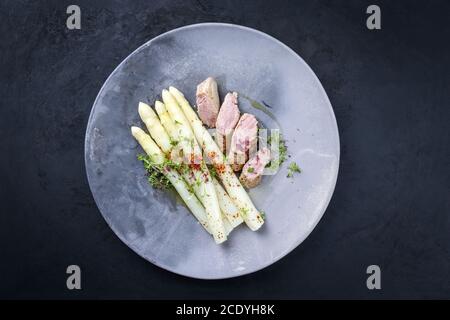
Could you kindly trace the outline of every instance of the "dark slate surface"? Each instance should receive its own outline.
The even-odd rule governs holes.
[[[67,1],[9,1],[0,2],[0,155],[0,254],[0,298],[450,298],[450,292],[450,25],[448,21],[450,7],[448,1],[375,1],[382,9],[382,31],[371,32],[365,26],[365,10],[371,1],[235,1],[75,1],[82,9],[82,30],[68,31],[65,26]],[[281,261],[262,271],[242,278],[220,281],[199,281],[175,275],[153,266],[128,249],[109,229],[95,206],[87,184],[83,159],[84,135],[90,108],[102,84],[118,63],[142,43],[163,32],[183,25],[209,21],[231,22],[257,28],[281,40],[302,56],[320,78],[334,107],[341,135],[341,167],[335,194],[323,219],[305,242]],[[82,291],[67,291],[65,268],[70,264],[79,264],[82,269]],[[382,291],[367,291],[365,269],[372,263],[382,267]]]

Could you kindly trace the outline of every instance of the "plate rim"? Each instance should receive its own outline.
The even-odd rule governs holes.
[[[300,244],[306,240],[321,220],[327,209],[334,194],[339,173],[340,163],[340,140],[339,129],[333,107],[325,90],[320,80],[312,69],[303,59],[303,58],[292,49],[281,41],[266,33],[253,28],[237,24],[217,22],[202,22],[178,27],[162,33],[152,38],[138,47],[125,57],[113,70],[103,83],[92,105],[86,126],[84,144],[84,161],[86,176],[91,193],[97,208],[103,218],[109,227],[118,238],[129,248],[139,256],[145,260],[162,269],[181,276],[203,280],[217,280],[234,278],[254,273],[264,269],[274,264],[279,261],[297,248]],[[88,134],[91,130],[93,114],[98,101],[108,82],[113,75],[133,56],[160,38],[182,30],[198,28],[199,27],[221,27],[234,28],[254,33],[276,43],[287,50],[296,59],[306,67],[320,86],[320,91],[325,98],[330,112],[334,129],[336,133],[337,153],[337,159],[336,170],[333,177],[331,188],[324,203],[322,212],[316,218],[309,231],[305,233],[303,237],[298,238],[296,242],[285,250],[273,260],[256,268],[239,272],[235,274],[226,276],[206,276],[192,275],[180,272],[173,268],[160,264],[145,257],[129,244],[125,240],[121,235],[117,233],[100,208],[91,186],[91,178],[88,170],[89,138]]]

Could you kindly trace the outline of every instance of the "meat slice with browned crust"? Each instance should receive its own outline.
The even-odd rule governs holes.
[[[259,184],[261,180],[262,174],[266,165],[270,162],[271,158],[270,155],[270,151],[268,148],[264,147],[257,152],[254,157],[249,160],[244,166],[241,174],[239,179],[244,187],[249,188],[253,188]]]
[[[199,116],[202,121],[206,125],[211,128],[215,127],[220,105],[218,91],[217,83],[214,78],[209,77],[197,86],[196,97],[196,102]]]
[[[216,123],[216,141],[223,154],[226,154],[229,148],[230,144],[231,137],[234,129],[238,121],[239,121],[240,113],[238,106],[238,94],[235,92],[231,93],[228,93],[225,97],[219,112]]]
[[[258,122],[254,115],[244,113],[241,117],[234,131],[232,136],[230,150],[228,158],[229,162],[232,167],[234,171],[240,171],[249,158],[249,154],[253,154],[256,150],[257,142],[258,126]]]

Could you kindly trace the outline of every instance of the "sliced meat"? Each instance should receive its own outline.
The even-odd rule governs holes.
[[[264,147],[257,152],[255,156],[248,161],[244,166],[241,174],[239,179],[244,187],[249,188],[253,188],[259,184],[261,180],[262,174],[266,165],[270,162],[271,158],[269,149]]]
[[[240,171],[249,158],[249,154],[253,154],[256,150],[257,143],[258,123],[256,119],[252,114],[244,113],[241,117],[234,131],[232,136],[229,156],[228,156],[230,165],[231,165],[234,171]]]
[[[196,98],[196,102],[199,116],[202,121],[206,125],[211,128],[215,127],[220,105],[218,93],[217,82],[211,76],[197,86]]]
[[[240,114],[238,106],[238,96],[236,92],[228,93],[225,97],[219,112],[216,123],[216,141],[219,147],[225,155],[228,151],[233,130],[239,120]]]

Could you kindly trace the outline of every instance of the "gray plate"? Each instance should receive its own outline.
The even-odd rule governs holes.
[[[337,125],[329,100],[317,77],[304,61],[289,48],[274,38],[253,29],[229,24],[207,23],[183,27],[158,36],[137,49],[118,66],[103,85],[93,106],[86,133],[85,156],[87,175],[94,198],[105,220],[122,241],[138,254],[156,265],[176,273],[194,278],[215,279],[234,277],[253,272],[268,266],[283,257],[301,243],[314,228],[324,213],[334,190],[339,166],[339,139]],[[267,222],[259,232],[253,232],[244,226],[237,228],[224,245],[216,245],[174,194],[152,189],[147,182],[142,165],[136,159],[136,155],[142,152],[130,134],[130,125],[143,126],[138,116],[137,107],[139,100],[151,103],[159,98],[162,89],[172,85],[182,90],[190,101],[194,103],[196,85],[208,76],[216,77],[223,98],[225,91],[234,90],[253,99],[269,104],[276,121],[259,110],[253,108],[247,99],[240,98],[241,111],[254,113],[266,127],[280,127],[286,139],[291,157],[287,162],[296,161],[304,171],[292,179],[286,178],[286,163],[276,175],[265,176],[261,185],[249,192],[257,208],[266,211]]]

